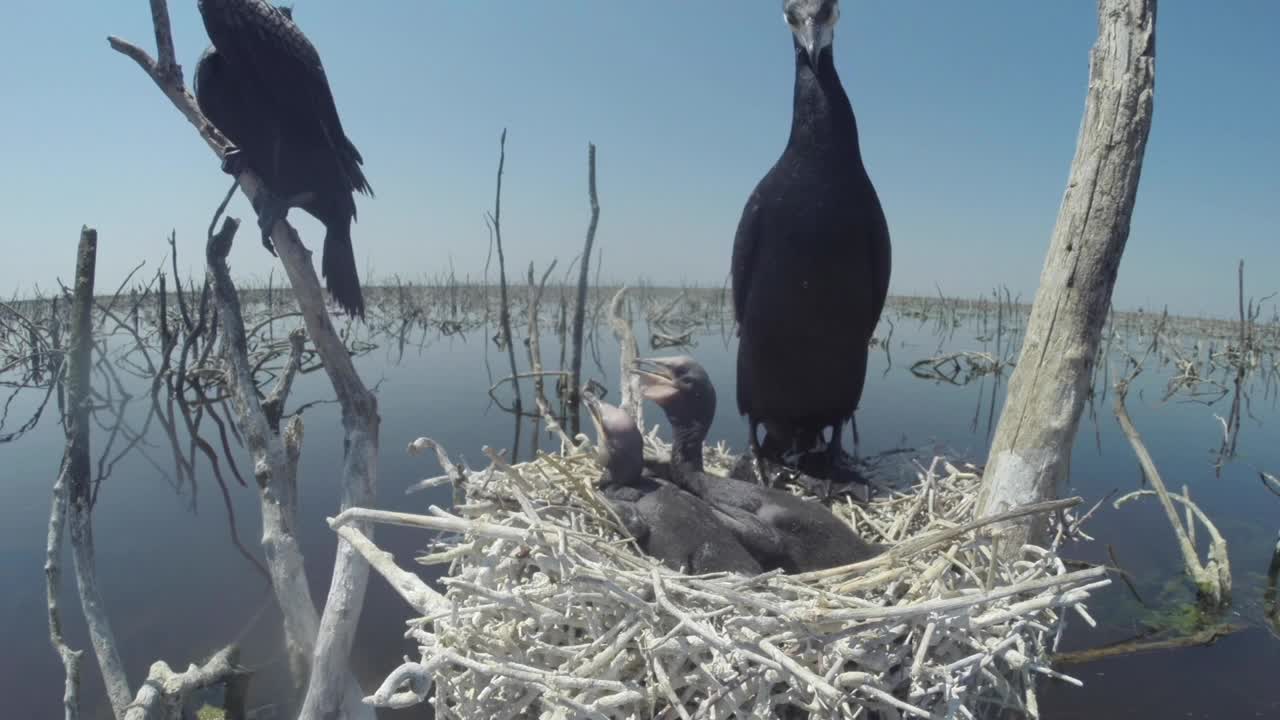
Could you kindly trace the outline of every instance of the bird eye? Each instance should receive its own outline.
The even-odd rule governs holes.
[[[799,19],[795,12],[791,10],[784,11],[784,19],[788,25],[794,26],[798,25]]]

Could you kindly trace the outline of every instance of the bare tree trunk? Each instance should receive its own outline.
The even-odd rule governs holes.
[[[1153,112],[1156,0],[1099,0],[1099,37],[1091,53],[1090,79],[1085,114],[1070,174],[1016,368],[1011,376],[1008,397],[993,440],[978,505],[979,517],[1055,497],[1067,475],[1078,422],[1090,389],[1090,380],[1121,257],[1126,243]],[[1035,535],[1044,528],[1040,519],[1034,526],[1017,525],[1018,532]],[[1023,544],[1015,540],[1003,546],[1015,550]]]
[[[97,582],[91,512],[92,479],[89,443],[90,401],[90,354],[92,346],[92,313],[96,260],[97,232],[85,226],[82,230],[77,259],[68,372],[68,416],[66,424],[67,446],[64,468],[68,482],[69,499],[67,520],[73,551],[73,561],[83,610],[108,697],[116,718],[122,717],[133,698]]]
[[[571,377],[567,410],[570,436],[576,437],[580,430],[580,419],[579,404],[581,396],[581,373],[583,336],[589,267],[600,211],[596,186],[596,148],[594,144],[588,144],[588,189],[591,212],[580,268],[579,280],[572,324]]]
[[[66,676],[64,690],[64,717],[68,720],[78,720],[80,713],[80,690],[82,650],[73,650],[65,643],[58,600],[61,572],[62,541],[72,485],[82,494],[89,486],[88,409],[92,341],[90,321],[97,235],[85,227],[81,233],[77,262],[69,344],[70,370],[59,367],[54,371],[64,374],[53,382],[60,386],[65,382],[70,385],[69,400],[72,409],[63,422],[68,441],[58,478],[54,485],[45,564],[48,615],[51,642],[61,658]],[[72,472],[81,473],[81,477],[72,480]]]
[[[303,557],[296,535],[297,494],[296,473],[302,433],[302,422],[296,417],[282,436],[279,426],[279,416],[293,378],[297,371],[302,350],[302,337],[291,336],[291,354],[279,385],[266,402],[260,402],[247,353],[247,342],[238,298],[225,261],[239,223],[228,219],[218,233],[209,239],[206,254],[215,300],[224,318],[223,355],[229,367],[226,380],[237,415],[237,423],[245,436],[254,466],[254,473],[260,495],[263,527],[262,540],[272,585],[283,617],[286,651],[294,680],[300,687],[306,683],[320,620],[305,577]]]

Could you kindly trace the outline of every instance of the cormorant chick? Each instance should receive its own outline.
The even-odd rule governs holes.
[[[602,462],[606,468],[600,480],[601,489],[643,551],[673,569],[698,574],[724,571],[750,575],[760,574],[761,566],[705,502],[673,485],[645,477],[642,473],[643,439],[633,419],[619,408],[600,401],[589,393],[584,393],[584,400],[597,433]]]
[[[833,435],[826,448],[827,459],[816,468],[805,462],[804,471],[850,481],[841,446],[842,429],[858,408],[865,380],[869,343],[883,308],[890,278],[891,248],[887,224],[876,192],[863,164],[855,118],[833,62],[832,40],[839,13],[839,0],[784,0],[784,17],[793,35],[795,71],[792,125],[789,140],[778,161],[757,185],[747,201],[736,232],[732,262],[733,303],[740,336],[737,358],[737,402],[739,411],[749,419],[751,453],[787,465],[786,455],[813,450],[828,427]],[[765,425],[766,440],[759,442],[759,425]]]
[[[716,400],[715,389],[703,367],[688,356],[637,360],[632,369],[641,379],[644,396],[661,406],[672,427],[672,482],[707,502],[725,518],[725,523],[766,570],[780,568],[789,573],[805,572],[850,564],[878,555],[885,548],[863,541],[849,526],[820,504],[804,500],[788,492],[730,478],[714,477],[703,472],[702,447],[714,416]]]
[[[198,7],[213,46],[201,56],[195,71],[195,95],[202,114],[236,146],[224,159],[223,169],[235,177],[248,168],[263,181],[256,204],[264,246],[273,251],[269,235],[276,222],[286,216],[290,207],[300,207],[326,225],[321,268],[330,294],[347,313],[364,317],[364,304],[349,229],[357,214],[353,192],[373,193],[361,169],[363,158],[344,132],[318,51],[293,21],[291,10],[274,7],[264,0],[199,0]]]

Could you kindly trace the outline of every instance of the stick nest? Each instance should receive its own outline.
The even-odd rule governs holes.
[[[1073,523],[1066,511],[1050,519],[1054,538],[1048,548],[1026,545],[1009,560],[989,526],[969,530],[981,478],[974,469],[935,459],[928,468],[917,464],[916,482],[906,491],[891,491],[864,506],[839,501],[831,509],[868,540],[892,545],[891,552],[853,566],[793,576],[773,572],[750,578],[729,574],[691,576],[678,573],[641,554],[594,487],[601,469],[585,444],[511,468],[498,458],[484,472],[455,471],[455,481],[465,476],[466,501],[451,514],[433,506],[420,525],[450,532],[418,560],[424,565],[449,564],[443,600],[409,625],[422,657],[397,668],[370,701],[395,708],[424,701],[434,684],[437,718],[820,718],[988,717],[1007,711],[1038,717],[1033,672],[1069,680],[1045,666],[1071,607],[1092,624],[1082,605],[1092,589],[1108,584],[1101,568],[1069,572],[1056,552]],[[707,449],[708,470],[724,474],[731,459],[722,449]],[[661,455],[668,449],[650,433],[646,452]]]

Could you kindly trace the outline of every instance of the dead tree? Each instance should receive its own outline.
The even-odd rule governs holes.
[[[342,479],[342,509],[375,504],[379,421],[376,398],[362,383],[325,307],[322,291],[308,252],[289,223],[281,219],[271,230],[271,239],[292,286],[308,335],[321,359],[341,406],[345,433]],[[362,703],[358,687],[350,681],[349,656],[362,607],[369,574],[369,563],[344,539],[340,538],[329,592],[315,637],[307,689],[300,717],[374,718],[372,710]],[[131,43],[112,37],[107,39],[113,49],[133,59],[198,131],[203,140],[222,158],[231,145],[204,117],[183,82],[173,46],[166,0],[150,0],[157,41],[157,59]],[[251,201],[257,196],[262,183],[252,172],[244,171],[237,177],[239,187]],[[359,529],[367,536],[372,535],[372,527],[361,522]]]
[[[598,223],[600,210],[596,186],[596,148],[594,144],[588,144],[588,192],[591,210],[591,214],[581,261],[579,279],[572,323],[572,337],[571,376],[567,406],[568,421],[570,435],[576,436],[580,429],[579,403],[581,396],[581,367],[587,283],[591,255]]]
[[[1120,261],[1127,241],[1145,147],[1151,125],[1154,87],[1156,0],[1099,0],[1099,37],[1092,50],[1085,114],[1070,175],[1025,333],[1025,338],[1009,387],[1008,397],[993,439],[978,505],[980,517],[1055,497],[1067,475],[1079,419],[1090,390],[1090,380]],[[1034,535],[1042,530],[1043,518],[1034,525],[1020,525],[1006,529]],[[1019,549],[1023,542],[1014,540],[1003,547]]]
[[[91,515],[90,429],[92,325],[91,319],[96,260],[97,232],[85,226],[82,230],[78,247],[66,375],[68,405],[64,426],[67,442],[59,476],[54,486],[45,569],[51,642],[61,657],[66,676],[64,707],[66,720],[79,718],[80,663],[82,651],[72,650],[65,644],[58,602],[62,538],[65,524],[70,523],[77,583],[92,641],[113,711],[120,716],[132,699],[123,668],[98,591],[94,572]]]

